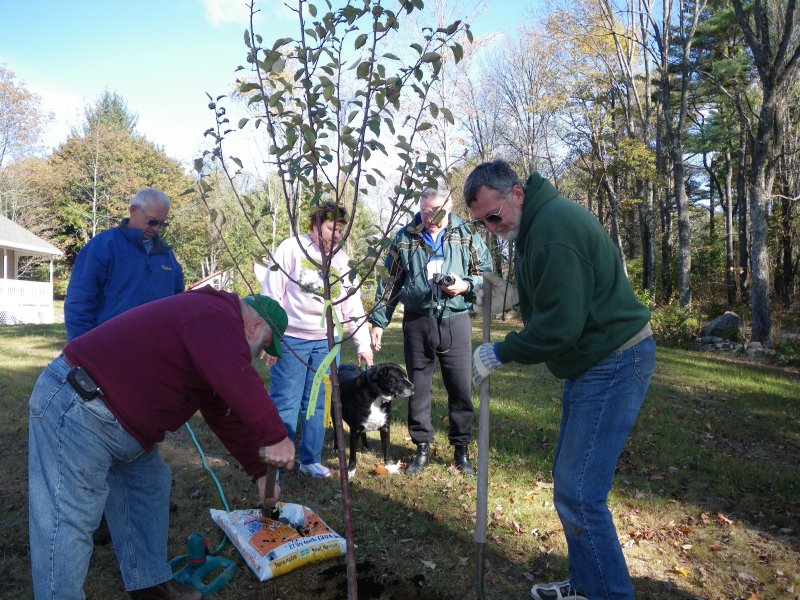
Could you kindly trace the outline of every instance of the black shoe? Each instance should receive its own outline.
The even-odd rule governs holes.
[[[457,470],[461,472],[464,475],[470,477],[475,477],[475,473],[469,462],[467,445],[454,445],[454,464]]]
[[[417,449],[415,457],[411,464],[408,467],[405,472],[408,475],[413,476],[417,475],[428,466],[430,455],[430,444],[426,442],[417,443]]]
[[[133,600],[201,600],[203,597],[202,593],[190,586],[182,584],[173,579],[157,585],[147,588],[131,591],[129,594]]]

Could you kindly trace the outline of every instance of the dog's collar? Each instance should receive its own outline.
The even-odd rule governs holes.
[[[364,371],[365,379],[367,384],[371,390],[381,396],[380,391],[377,387],[373,384],[369,374],[369,369],[371,368],[367,366]]]

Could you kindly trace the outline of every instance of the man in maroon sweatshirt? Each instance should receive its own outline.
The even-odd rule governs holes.
[[[257,484],[260,499],[265,508],[273,506],[280,494],[278,486],[273,497],[265,498],[267,464],[258,457],[262,447],[266,463],[288,468],[294,465],[294,446],[251,360],[262,350],[274,355],[280,355],[280,338],[287,325],[286,313],[274,300],[260,295],[243,297],[206,288],[147,303],[113,318],[70,342],[40,375],[30,400],[29,443],[29,524],[34,598],[84,598],[83,587],[93,547],[92,534],[105,510],[126,590],[137,600],[161,599],[200,600],[201,593],[172,579],[167,552],[171,472],[157,451],[166,431],[175,431],[198,410],[211,428]]]

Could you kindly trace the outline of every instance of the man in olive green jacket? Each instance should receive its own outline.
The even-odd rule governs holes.
[[[450,193],[445,191],[426,190],[420,198],[420,211],[411,222],[398,232],[389,250],[385,265],[389,276],[379,282],[375,306],[369,320],[373,327],[371,332],[373,349],[380,351],[383,330],[389,323],[398,301],[404,304],[403,331],[405,361],[409,377],[416,389],[409,401],[408,431],[417,447],[415,458],[406,470],[408,475],[417,475],[428,465],[434,432],[431,416],[431,388],[436,357],[441,365],[443,381],[448,394],[449,427],[448,438],[454,449],[454,462],[457,469],[467,475],[475,475],[467,455],[471,435],[473,411],[471,388],[471,319],[468,311],[475,299],[474,288],[482,283],[481,272],[491,270],[490,255],[482,239],[470,225],[451,212]]]

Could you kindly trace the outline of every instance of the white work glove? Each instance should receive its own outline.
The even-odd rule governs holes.
[[[472,364],[473,376],[472,380],[475,387],[479,386],[484,379],[495,369],[499,367],[503,364],[497,357],[494,343],[485,343],[476,348],[473,354]]]
[[[491,287],[491,309],[492,315],[510,310],[519,303],[519,294],[516,286],[511,284],[501,277],[491,272],[483,272],[485,279],[475,286],[474,292],[476,297],[473,307],[473,311],[479,315],[482,311],[482,306],[484,299],[484,292],[485,283],[486,279]]]

